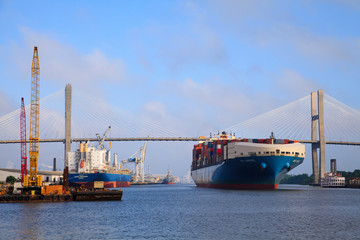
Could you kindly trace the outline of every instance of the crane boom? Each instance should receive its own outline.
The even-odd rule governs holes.
[[[27,174],[27,158],[26,139],[26,115],[24,102],[24,98],[21,99],[21,104],[20,123],[20,129],[21,149],[21,177],[22,175],[21,181],[24,182],[24,179]]]
[[[40,102],[40,67],[38,53],[38,49],[35,45],[32,63],[31,78],[31,99],[30,122],[30,139],[29,137],[30,143],[29,149],[30,165],[30,174],[28,180],[28,186],[42,186],[42,177],[37,175],[38,162],[39,154],[39,124]]]
[[[144,145],[142,153],[141,158],[144,163],[145,160],[146,152],[148,141],[146,141]]]
[[[134,181],[137,182],[144,182],[145,178],[144,167],[144,163],[148,141],[146,141],[144,145],[144,147],[142,147],[127,159],[126,160],[122,160],[122,163],[126,163],[133,162],[135,163],[135,177]],[[133,157],[136,155],[138,155],[138,157]]]
[[[97,139],[98,137],[99,143],[98,150],[105,148],[104,147],[103,145],[108,133],[111,128],[111,126],[109,126],[107,130],[105,132],[102,139],[100,141],[100,137],[98,133],[97,135]]]

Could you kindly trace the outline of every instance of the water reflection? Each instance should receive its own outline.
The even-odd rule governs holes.
[[[292,185],[280,185],[277,191],[253,191],[208,189],[198,188],[193,185],[157,186],[136,186],[124,189],[123,201],[105,202],[30,203],[24,204],[0,204],[0,239],[307,239],[321,236],[325,239],[339,237],[347,239],[356,239],[358,235],[356,223],[360,222],[359,211],[360,191],[345,189],[324,189],[316,187]]]

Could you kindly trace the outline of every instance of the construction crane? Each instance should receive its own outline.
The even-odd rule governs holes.
[[[142,147],[136,152],[132,155],[126,160],[122,160],[122,163],[129,163],[134,162],[135,164],[135,177],[134,182],[144,182],[145,175],[144,172],[144,164],[146,153],[147,146],[148,142],[146,141],[144,145],[144,147]],[[137,155],[139,157],[133,157]]]
[[[21,182],[24,183],[24,179],[27,174],[27,161],[26,134],[26,115],[24,102],[24,98],[21,98],[21,104],[20,123],[20,130],[21,150]]]
[[[32,61],[31,78],[31,98],[30,121],[30,135],[29,142],[30,142],[29,149],[30,165],[29,176],[24,177],[24,186],[39,187],[42,185],[42,176],[38,176],[37,173],[39,154],[39,124],[40,102],[40,67],[38,53],[38,49],[35,45],[34,52]]]

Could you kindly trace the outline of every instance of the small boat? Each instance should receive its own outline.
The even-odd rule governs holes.
[[[167,176],[163,179],[162,184],[175,184],[175,180],[173,176],[172,177],[171,172],[169,169],[168,172]]]
[[[345,177],[341,176],[341,174],[336,174],[332,172],[330,172],[325,174],[324,178],[321,179],[321,187],[330,188],[341,188],[346,186],[345,181]]]

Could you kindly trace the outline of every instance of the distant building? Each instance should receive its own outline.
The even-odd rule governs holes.
[[[5,182],[7,177],[10,176],[14,176],[16,178],[20,178],[21,176],[21,171],[20,173],[4,170],[6,169],[0,169],[0,181]]]
[[[43,181],[46,182],[58,182],[61,180],[59,179],[63,177],[63,172],[61,171],[38,171],[38,175],[44,176],[43,177]],[[5,182],[7,177],[9,176],[13,176],[17,178],[21,178],[21,170],[17,169],[10,169],[0,168],[0,181],[1,181]]]

